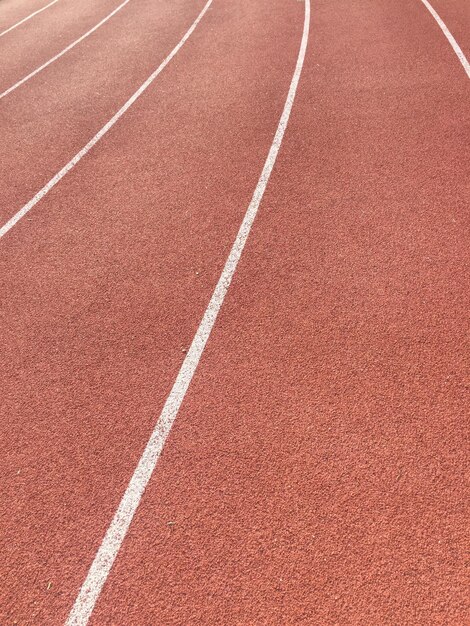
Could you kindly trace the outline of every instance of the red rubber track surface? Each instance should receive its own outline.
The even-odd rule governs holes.
[[[1,268],[2,314],[6,336],[0,367],[4,373],[0,464],[4,476],[1,538],[8,583],[1,588],[2,619],[35,624],[62,623],[148,437],[205,308],[262,168],[283,104],[295,62],[302,21],[303,5],[258,2],[248,5],[219,3],[207,14],[191,38],[154,85],[89,155],[2,240]],[[173,46],[194,17],[189,18],[173,40]],[[73,93],[66,108],[75,106]]]
[[[0,219],[4,222],[20,208],[81,149],[124,103],[166,56],[183,35],[202,7],[202,3],[195,3],[189,0],[166,0],[156,3],[152,0],[132,0],[128,5],[95,33],[39,74],[2,100],[3,135],[2,156],[0,175],[5,183],[0,190]]]
[[[466,624],[470,616],[465,550],[468,543],[468,348],[470,299],[468,285],[468,81],[448,43],[421,1],[317,0],[312,5],[311,37],[298,93],[281,152],[250,239],[199,368],[90,623],[95,625],[270,624]],[[1,555],[0,624],[43,625],[64,622],[151,431],[209,299],[256,184],[281,112],[298,53],[304,7],[299,1],[215,2],[189,40],[152,86],[96,147],[0,243],[2,413],[0,420],[0,551]],[[78,48],[1,102],[6,141],[2,157],[2,219],[10,217],[94,134],[176,44],[203,5],[132,1],[74,56]]]
[[[449,30],[452,34],[468,60],[470,57],[470,3],[465,0],[432,0],[432,5],[446,25]]]
[[[445,39],[437,36],[418,2],[314,2],[311,40],[301,86],[278,165],[209,346],[91,624],[141,623],[150,624],[463,624],[469,622],[469,579],[464,560],[468,541],[468,308],[468,175],[470,156],[463,127],[468,118],[468,83]]]
[[[4,31],[30,15],[32,13],[48,5],[53,0],[2,0],[0,7],[0,32]]]
[[[100,2],[91,2],[87,0],[61,0],[57,4],[42,12],[20,27],[21,31],[17,33],[13,31],[0,39],[0,57],[2,61],[0,68],[0,92],[4,91],[54,56],[94,26],[121,3],[115,0],[100,0]],[[78,51],[78,56],[86,57],[86,51]],[[26,96],[18,96],[21,101]]]

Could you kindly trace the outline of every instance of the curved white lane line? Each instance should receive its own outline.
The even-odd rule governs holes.
[[[446,37],[460,61],[465,70],[467,74],[468,78],[470,78],[470,64],[463,52],[452,35],[443,21],[435,10],[427,0],[422,0],[423,3],[437,22]]]
[[[114,125],[132,105],[145,91],[168,64],[178,52],[193,32],[213,1],[208,0],[204,7],[196,19],[180,41],[165,59],[159,66],[117,112],[77,154],[52,178],[44,186],[36,195],[6,222],[0,229],[0,238],[4,236],[21,219],[73,168]]]
[[[4,36],[4,35],[13,30],[33,17],[38,14],[45,10],[60,0],[54,0],[48,4],[40,9],[32,13],[18,22],[12,26],[1,32],[0,33],[0,37]]]
[[[46,62],[40,66],[6,90],[0,94],[0,100],[13,91],[61,57],[73,48],[98,29],[126,5],[131,0],[125,0],[104,18],[92,28],[61,51]]]
[[[115,514],[100,546],[66,623],[66,626],[86,626],[103,586],[107,579],[139,504],[144,491],[150,479],[162,450],[195,372],[231,282],[257,213],[280,148],[291,111],[303,65],[309,36],[310,10],[310,0],[305,0],[305,13],[303,31],[297,62],[281,117],[272,144],[252,198],[212,296],[158,420]]]

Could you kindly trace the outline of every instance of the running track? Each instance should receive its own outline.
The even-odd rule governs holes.
[[[469,76],[438,24],[421,0],[275,0],[214,0],[202,16],[203,0],[131,0],[95,32],[0,101],[0,229],[94,137],[195,25],[173,58],[136,101],[79,162],[0,238],[1,323],[0,516],[0,625],[66,624],[123,625],[460,625],[470,624],[468,437],[469,397]],[[296,76],[299,82],[285,134],[261,202],[233,278],[148,485],[99,590],[89,572],[135,470],[161,414],[178,374],[188,371],[210,301],[260,177],[280,121],[282,126]],[[99,23],[119,5],[119,0],[57,0],[3,0],[0,4],[0,32],[38,12],[0,38],[0,93],[6,90]],[[470,9],[466,0],[432,0],[432,4],[466,58],[470,58]],[[93,598],[89,620],[81,600]]]

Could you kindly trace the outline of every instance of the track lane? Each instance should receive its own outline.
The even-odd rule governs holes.
[[[135,103],[155,81],[161,73],[174,58],[187,41],[211,6],[213,0],[208,0],[192,24],[177,44],[165,58],[143,83],[139,87],[116,113],[106,123],[61,169],[18,211],[0,228],[0,237],[3,237],[41,201],[73,168],[77,166],[102,139],[120,120]]]
[[[2,474],[9,477],[3,486],[2,502],[9,502],[9,513],[1,517],[2,552],[9,575],[0,603],[5,615],[25,623],[62,623],[151,429],[156,409],[164,401],[204,307],[251,195],[277,123],[298,49],[301,4],[258,2],[247,7],[244,3],[221,3],[209,13],[155,87],[142,98],[114,130],[42,203],[41,212],[22,222],[1,241],[2,317],[6,339],[1,364],[4,382],[3,426],[12,436],[1,452]],[[18,586],[24,587],[24,595],[14,601]]]
[[[310,14],[310,1],[306,0],[301,40],[297,60],[280,119],[277,126],[272,143],[252,197],[201,321],[150,437],[94,559],[67,620],[67,625],[72,626],[84,625],[88,623],[102,589],[105,584],[124,541],[143,494],[149,482],[194,375],[218,315],[249,236],[278,155],[291,112],[304,63],[309,36]]]
[[[13,215],[85,145],[147,78],[174,47],[202,8],[203,4],[194,4],[188,0],[164,1],[156,4],[150,0],[140,0],[129,4],[94,34],[31,80],[0,102],[0,113],[3,133],[0,172],[4,184],[0,190],[0,218],[2,225]]]
[[[416,4],[360,1],[335,3],[317,2],[312,15],[312,38],[303,79],[285,143],[254,230],[200,366],[91,623],[101,626],[118,623],[211,624],[463,624],[468,616],[468,571],[465,567],[469,507],[468,462],[468,264],[468,144],[464,129],[468,119],[468,82],[433,26],[423,27]]]
[[[115,0],[107,0],[97,3],[91,3],[87,0],[72,2],[68,0],[63,0],[53,12],[44,14],[33,22],[28,23],[15,37],[0,39],[0,55],[2,62],[0,69],[0,99],[7,90],[58,54],[65,48],[92,28],[121,4]]]
[[[60,0],[51,0],[46,3],[35,3],[32,7],[30,2],[23,3],[19,3],[14,0],[10,0],[10,2],[2,2],[0,13],[0,38],[8,35],[18,28],[22,26],[56,4]]]

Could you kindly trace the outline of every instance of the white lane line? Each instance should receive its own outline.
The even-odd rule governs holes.
[[[132,105],[145,91],[179,51],[193,32],[212,3],[212,0],[208,0],[203,9],[183,37],[159,66],[117,112],[97,133],[54,177],[49,180],[39,192],[26,204],[11,217],[0,229],[0,238],[12,229],[18,222],[21,219],[72,169],[114,125]]]
[[[280,148],[291,111],[303,66],[309,35],[310,11],[310,0],[305,0],[305,11],[303,32],[296,65],[280,120],[265,163],[252,198],[228,257],[205,312],[158,420],[115,514],[100,546],[67,620],[66,626],[86,626],[105,582],[110,572],[165,443],[195,372],[226,295],[256,216]]]
[[[423,3],[437,22],[446,37],[460,61],[465,70],[467,74],[468,78],[470,78],[470,64],[463,52],[457,43],[455,39],[443,21],[435,10],[427,0],[422,0]]]
[[[38,14],[45,10],[60,0],[54,0],[48,4],[40,9],[32,13],[18,22],[12,26],[1,32],[0,33],[0,37],[4,36],[4,35],[13,30],[33,17]]]
[[[65,54],[72,49],[104,24],[127,4],[131,0],[125,0],[104,18],[92,28],[61,51],[46,62],[40,66],[6,90],[0,94],[0,100],[50,65]]]

